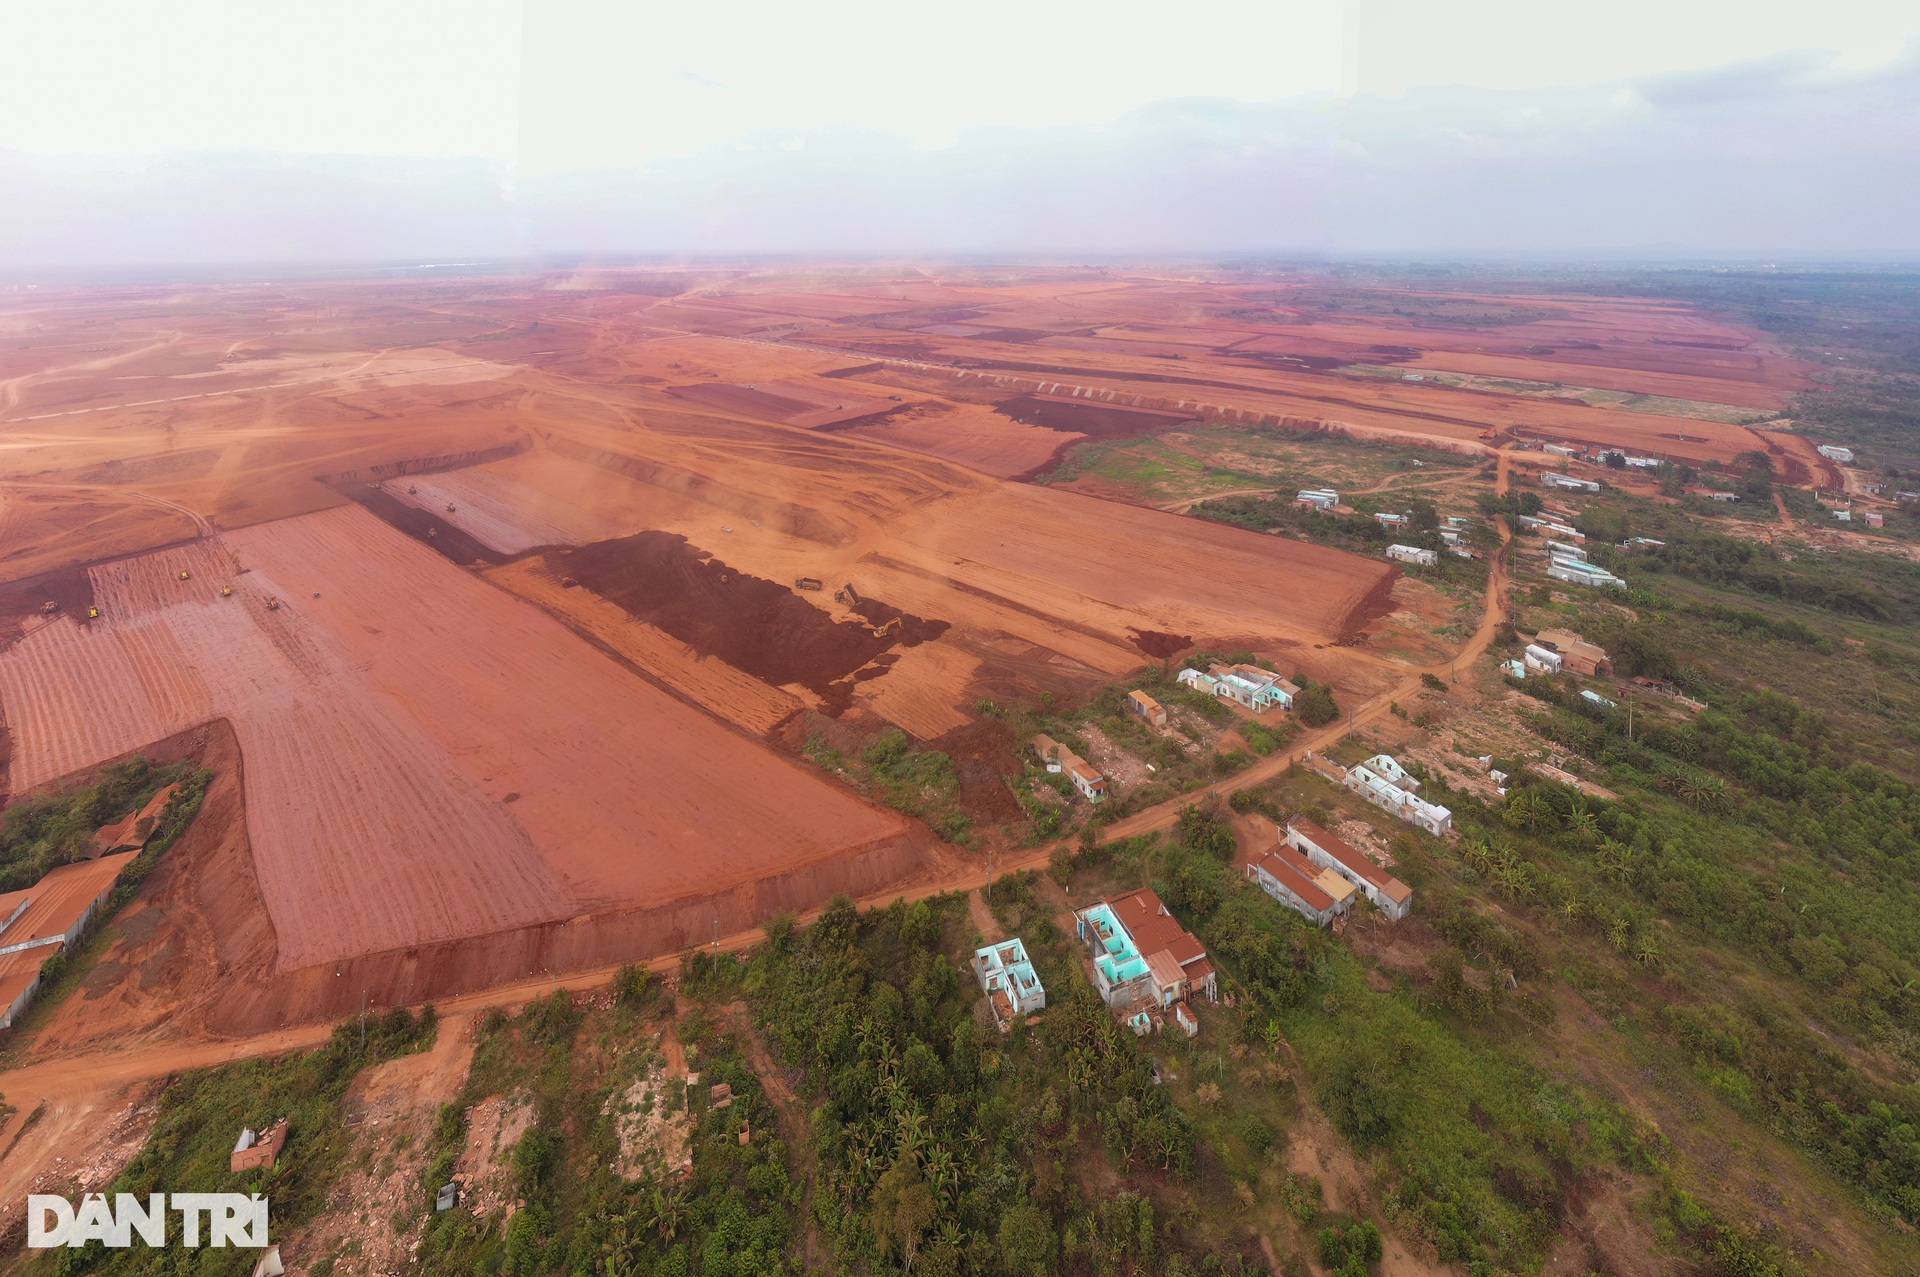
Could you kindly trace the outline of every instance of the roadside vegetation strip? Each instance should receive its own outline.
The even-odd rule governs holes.
[[[328,1041],[316,1050],[186,1072],[172,1079],[160,1097],[158,1116],[145,1146],[103,1192],[130,1193],[144,1201],[150,1193],[211,1192],[259,1193],[270,1201],[270,1234],[280,1237],[323,1210],[349,1153],[343,1099],[361,1068],[432,1046],[438,1020],[430,1006],[417,1014],[401,1009],[337,1025]],[[174,1252],[151,1250],[141,1245],[115,1250],[92,1242],[58,1254],[51,1267],[58,1274],[142,1274],[171,1269]],[[243,1126],[262,1131],[283,1118],[288,1122],[288,1142],[271,1168],[233,1172],[228,1161]],[[242,1277],[258,1260],[257,1250],[204,1248],[193,1253],[193,1271],[211,1277]]]

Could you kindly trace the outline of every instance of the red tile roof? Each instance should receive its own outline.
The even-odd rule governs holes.
[[[1397,903],[1410,898],[1412,890],[1365,855],[1311,821],[1300,817],[1289,822],[1289,828],[1299,830],[1306,838],[1369,884]]]
[[[1164,949],[1170,951],[1175,961],[1188,970],[1189,980],[1204,980],[1204,974],[1195,974],[1190,965],[1205,958],[1205,951],[1200,941],[1180,925],[1167,910],[1155,892],[1143,887],[1105,901],[1130,935],[1143,958]]]
[[[1317,912],[1324,912],[1333,905],[1334,900],[1313,881],[1316,873],[1297,851],[1283,844],[1280,848],[1266,854],[1254,864]]]

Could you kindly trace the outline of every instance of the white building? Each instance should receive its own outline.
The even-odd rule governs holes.
[[[1586,480],[1554,472],[1542,472],[1541,481],[1544,486],[1566,490],[1593,493],[1598,494],[1601,490],[1601,485],[1595,481]]]
[[[1556,558],[1547,571],[1548,576],[1567,583],[1598,588],[1625,588],[1627,583],[1607,570],[1594,564]]]
[[[1563,666],[1563,659],[1558,652],[1530,643],[1525,650],[1523,658],[1525,668],[1552,674],[1561,673]]]
[[[1428,566],[1437,565],[1439,556],[1437,551],[1401,544],[1392,544],[1384,551],[1387,558],[1403,562]]]
[[[1373,516],[1384,528],[1395,529],[1406,526],[1410,523],[1410,517],[1405,514],[1386,512],[1378,512]]]
[[[1577,447],[1552,443],[1542,443],[1542,450],[1548,453],[1571,458],[1581,456],[1581,450]]]
[[[1309,489],[1299,491],[1296,496],[1296,503],[1311,506],[1323,511],[1330,510],[1339,504],[1339,495],[1335,489]]]
[[[1348,768],[1344,782],[1349,789],[1407,822],[1441,837],[1451,831],[1451,813],[1448,808],[1426,802],[1411,792],[1374,772],[1366,764]]]
[[[1855,455],[1851,449],[1843,446],[1833,445],[1820,445],[1816,448],[1819,454],[1831,460],[1844,464],[1852,464],[1855,459]]]
[[[1046,1000],[1044,989],[1020,938],[1013,939],[977,949],[973,961],[976,977],[987,996],[997,1022],[1004,1028],[1017,1016],[1029,1015],[1045,1008]]]
[[[1290,711],[1300,688],[1276,673],[1243,663],[1227,666],[1215,663],[1205,672],[1189,668],[1182,669],[1176,676],[1176,681],[1183,685],[1242,705],[1258,713],[1274,706]]]
[[[1405,769],[1392,756],[1382,753],[1365,760],[1362,765],[1381,777],[1410,792],[1417,791],[1421,785],[1420,780]]]
[[[1286,826],[1285,844],[1303,854],[1312,865],[1331,870],[1367,896],[1370,901],[1392,920],[1401,920],[1410,911],[1412,890],[1363,854],[1311,821],[1295,818]]]

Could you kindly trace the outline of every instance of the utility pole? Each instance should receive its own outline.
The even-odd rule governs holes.
[[[361,1017],[361,1039],[360,1048],[362,1056],[365,1056],[366,1044],[366,1019],[368,999],[368,992],[363,986],[363,1005]]]

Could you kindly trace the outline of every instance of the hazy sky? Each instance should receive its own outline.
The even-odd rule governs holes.
[[[1915,78],[1920,5],[1853,0],[1194,0],[1039,0],[615,3],[604,0],[331,0],[327,3],[72,0],[0,7],[0,264],[471,252],[878,247],[911,249],[1534,249],[1920,250]]]

